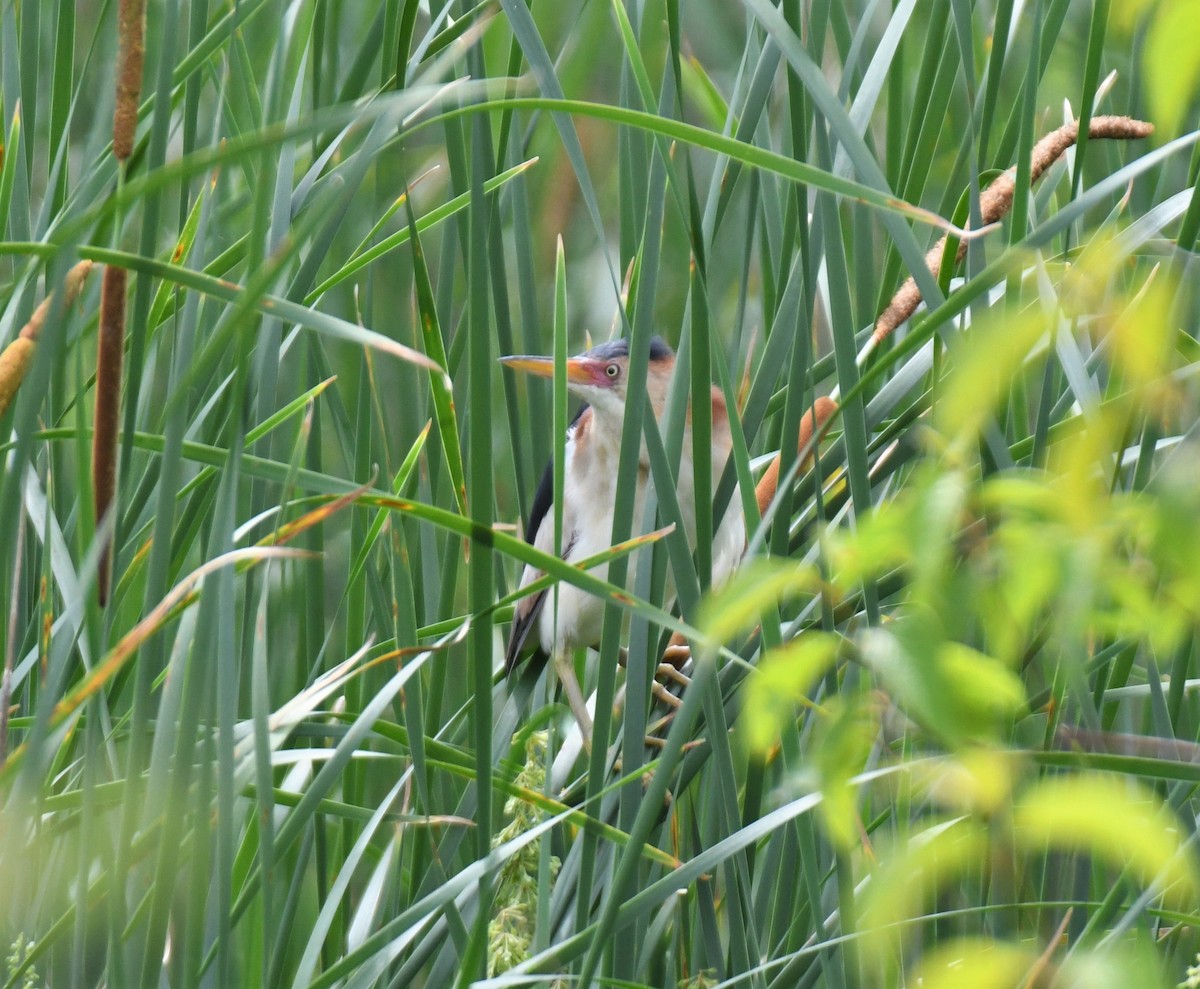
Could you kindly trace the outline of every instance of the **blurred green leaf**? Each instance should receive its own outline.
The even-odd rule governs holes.
[[[939,806],[953,811],[976,812],[986,815],[996,814],[1008,803],[1021,766],[1021,756],[996,747],[974,747],[965,749],[956,755],[913,767],[914,784],[918,791],[925,794]]]
[[[1200,20],[1200,0],[1170,0],[1159,3],[1152,17],[1146,35],[1144,68],[1153,118],[1165,134],[1170,136],[1195,125],[1195,119],[1187,120],[1187,111],[1196,107],[1197,93],[1200,89],[1200,44],[1196,43],[1194,31]]]
[[[910,976],[910,984],[920,986],[924,989],[959,989],[968,985],[974,989],[1017,989],[1028,984],[1028,976],[1037,969],[1038,954],[1027,948],[981,937],[961,937],[944,941],[919,962]]]
[[[797,705],[805,703],[806,695],[818,678],[826,672],[836,659],[840,643],[839,636],[814,631],[802,635],[765,653],[745,685],[744,711],[739,721],[751,750],[762,755],[777,742],[782,725],[794,718]]]
[[[864,660],[880,676],[898,704],[915,719],[954,746],[997,738],[1001,728],[1027,705],[1024,687],[1019,677],[998,660],[962,643],[945,639],[935,620],[928,613],[916,612],[886,630],[874,630],[860,639]]]
[[[940,431],[959,446],[972,442],[996,408],[1007,388],[1039,339],[1046,331],[1046,324],[1040,313],[1031,310],[1019,313],[994,314],[985,326],[973,327],[971,345],[952,349],[954,365],[937,409],[936,421]]]
[[[1024,687],[1019,677],[1001,662],[962,643],[947,642],[939,650],[937,660],[940,671],[953,698],[961,707],[962,717],[983,732],[996,728],[1000,722],[1017,714],[1027,703]]]
[[[985,829],[973,821],[960,819],[936,823],[880,852],[880,864],[872,874],[862,897],[861,922],[864,935],[860,951],[865,970],[887,985],[893,981],[888,974],[899,968],[905,920],[920,915],[924,903],[932,901],[939,891],[975,873],[988,856],[988,838]]]
[[[752,629],[758,622],[765,609],[781,600],[816,592],[819,586],[817,578],[808,568],[775,560],[757,559],[749,562],[737,571],[727,584],[706,596],[702,602],[697,623],[708,639],[716,643],[724,643]]]
[[[865,834],[858,810],[859,788],[851,781],[862,771],[875,745],[879,732],[878,703],[874,698],[860,694],[847,697],[835,697],[819,718],[812,735],[812,760],[823,799],[820,806],[821,816],[831,840],[845,852],[850,852]]]
[[[1016,803],[1013,816],[1014,836],[1020,848],[1032,853],[1044,852],[1048,848],[1064,848],[1087,852],[1109,862],[1115,869],[1129,868],[1144,885],[1157,884],[1168,903],[1183,906],[1193,904],[1199,888],[1200,870],[1194,848],[1186,841],[1179,821],[1152,790],[1134,780],[1088,774],[1042,780],[1025,792]]]

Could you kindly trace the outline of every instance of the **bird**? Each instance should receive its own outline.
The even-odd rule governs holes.
[[[609,548],[616,495],[615,487],[629,363],[629,341],[619,338],[566,360],[567,387],[585,402],[569,425],[565,453],[562,555],[567,562],[579,561]],[[557,618],[545,608],[546,590],[522,598],[516,607],[505,658],[505,672],[510,675],[527,654],[539,651],[552,658],[573,714],[590,748],[591,721],[571,660],[576,648],[597,646],[605,607],[601,600],[573,586],[561,586]],[[740,563],[746,547],[746,525],[736,491],[713,538],[712,586],[719,587]],[[879,315],[868,343],[856,359],[859,365],[915,312],[922,299],[912,276],[896,292],[887,308]],[[525,533],[525,540],[543,552],[554,553],[552,465],[548,464],[535,495]],[[650,343],[646,390],[656,419],[662,415],[675,363],[674,352],[657,336]],[[836,387],[831,395],[817,398],[799,422],[798,449],[802,469],[813,454],[813,439],[841,409]],[[725,468],[732,447],[729,412],[720,389],[712,388],[712,491]],[[679,507],[690,545],[695,548],[695,492],[689,415],[677,483]],[[1079,124],[1072,121],[1040,140],[1032,150],[1031,180],[1035,180],[1078,139]],[[1011,209],[1016,171],[1002,173],[981,194],[980,203],[984,224],[994,223]],[[1090,138],[1142,138],[1152,132],[1152,125],[1125,117],[1093,117],[1088,128]],[[754,488],[759,517],[764,516],[775,496],[783,457],[778,453]],[[543,377],[553,376],[554,362],[550,357],[514,356],[500,358],[510,368]],[[643,445],[637,474],[634,517],[640,519],[651,484],[648,457]],[[926,266],[934,276],[940,271],[947,239],[943,237],[926,256]],[[522,589],[542,575],[527,564],[519,581]],[[964,237],[955,258],[960,261],[967,245]],[[607,564],[594,571],[603,580],[607,573]],[[672,636],[672,648],[684,646],[678,636]]]
[[[630,359],[628,340],[616,338],[566,360],[567,389],[584,402],[569,424],[565,447],[561,555],[566,562],[577,562],[610,548],[617,490],[616,486]],[[505,672],[510,675],[526,656],[536,653],[551,658],[574,718],[590,745],[591,720],[574,668],[573,655],[577,649],[598,647],[604,615],[604,601],[570,584],[560,585],[557,614],[547,606],[546,590],[522,598],[516,607],[505,656]],[[735,495],[713,535],[712,580],[714,587],[724,582],[740,561],[746,545],[746,527]],[[534,498],[525,532],[525,541],[546,553],[554,553],[553,490],[552,464],[547,464]],[[650,340],[646,392],[653,415],[662,420],[675,362],[675,353],[660,337]],[[733,448],[729,417],[723,394],[715,387],[711,389],[712,491],[716,488]],[[686,422],[677,485],[680,514],[691,548],[695,547],[696,519],[690,414]],[[542,356],[509,356],[500,359],[510,369],[548,378],[554,374],[554,359]],[[634,518],[641,520],[648,493],[652,488],[648,455],[643,442],[635,483]],[[523,588],[542,575],[534,566],[526,565],[519,582]],[[606,579],[607,563],[593,571],[601,579]]]

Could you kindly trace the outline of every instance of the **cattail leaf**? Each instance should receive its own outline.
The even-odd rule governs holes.
[[[438,433],[460,513],[467,515],[467,496],[465,471],[452,390],[444,370],[448,365],[441,326],[411,203],[407,198],[405,203],[413,257],[415,287],[419,317],[425,351],[439,370],[431,369],[429,377],[431,393],[438,425]]]
[[[407,225],[368,249],[361,246],[337,271],[327,277],[305,297],[305,304],[311,305],[336,285],[352,277],[376,261],[408,242],[412,234],[412,227]],[[470,201],[470,193],[462,193],[416,219],[416,229],[418,233],[424,233],[465,209]],[[491,193],[501,188],[537,164],[538,159],[534,157],[485,180],[484,192]],[[410,204],[406,194],[393,203],[393,210]]]
[[[410,448],[393,479],[392,492],[399,496],[408,482],[416,466],[421,452],[424,448],[432,423],[427,421]],[[387,513],[381,510],[377,513],[351,566],[350,575],[350,583],[356,581],[361,574],[387,520]]]
[[[6,142],[0,150],[0,217],[5,223],[10,214],[16,177],[20,160],[19,155],[21,144],[21,126],[20,103],[14,109],[13,115]]]

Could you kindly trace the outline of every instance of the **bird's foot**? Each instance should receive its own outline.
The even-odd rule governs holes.
[[[670,709],[677,710],[682,703],[679,693],[690,684],[691,679],[680,667],[671,662],[662,662],[656,667],[654,677],[651,684],[651,693],[654,698]],[[627,668],[628,664],[628,652],[623,646],[619,652],[618,660],[621,666]],[[674,693],[671,688],[671,684],[677,689]]]
[[[679,641],[673,636],[663,653],[662,658],[663,665],[669,665],[679,672],[691,664],[692,656],[690,646],[686,641]]]
[[[690,686],[691,678],[686,671],[691,668],[690,654],[685,665],[677,665],[673,662],[669,661],[660,662],[655,671],[655,677],[656,681],[664,684],[670,681],[683,688]]]
[[[689,647],[685,644],[671,643],[664,651],[662,660],[656,668],[652,691],[654,697],[673,712],[682,705],[681,694],[691,683],[692,660]]]
[[[648,726],[645,741],[648,747],[662,748],[666,729],[683,703],[681,694],[691,683],[692,656],[688,643],[673,639],[663,652],[662,661],[657,665],[651,685],[651,695],[660,704],[667,709],[667,713]],[[618,661],[622,667],[628,667],[628,652],[623,646],[619,652]],[[685,744],[684,750],[690,749],[704,740],[699,740]]]
[[[686,645],[682,646],[669,645],[664,651],[663,659],[656,667],[654,677],[654,685],[667,691],[667,684],[673,684],[682,689],[690,685],[691,679],[689,674],[692,664],[690,650]],[[624,668],[628,668],[628,652],[625,647],[621,647],[618,654],[618,663]],[[670,698],[666,703],[677,707],[680,702],[676,694],[669,694]]]
[[[676,711],[682,704],[682,699],[656,678],[651,685],[651,693],[659,702]],[[687,686],[684,682],[683,686]]]
[[[647,734],[645,741],[648,747],[662,750],[666,745],[666,739],[658,735]],[[686,753],[705,744],[706,738],[697,738],[684,743],[681,747],[681,752]],[[652,726],[652,730],[663,730],[670,722],[674,715],[668,715]]]

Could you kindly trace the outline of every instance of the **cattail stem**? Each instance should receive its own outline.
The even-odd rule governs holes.
[[[98,528],[110,510],[114,512],[117,472],[117,448],[125,327],[127,273],[125,269],[106,266],[102,283],[97,365],[95,418],[93,444],[93,493],[95,521]],[[113,119],[113,153],[122,167],[132,152],[136,131],[144,61],[145,0],[118,0],[118,57],[116,95]],[[99,603],[103,606],[108,602],[113,538],[105,538],[101,551],[97,582]]]
[[[113,152],[119,162],[124,163],[132,151],[136,129],[145,53],[144,40],[144,24],[145,0],[120,0],[118,15],[118,73],[113,125]]]
[[[878,319],[872,337],[874,343],[879,343],[911,316],[923,299],[914,279],[910,277],[902,285]],[[1078,140],[1079,122],[1071,122],[1043,137],[1031,151],[1031,183],[1035,181]],[[1015,189],[1015,170],[1010,169],[996,178],[980,195],[980,209],[984,225],[996,223],[1011,210]],[[1098,116],[1089,121],[1088,139],[1131,139],[1144,138],[1153,132],[1152,124],[1122,116]],[[944,236],[926,255],[926,265],[935,278],[940,269],[947,241]],[[957,248],[956,261],[960,261],[965,255],[967,244],[962,240]]]
[[[116,481],[118,425],[124,340],[127,273],[125,269],[106,265],[102,282],[96,382],[96,399],[93,444],[93,493],[95,521],[98,527],[113,505]],[[111,555],[111,539],[106,539],[101,555],[98,578],[98,594],[101,605],[107,604]]]

